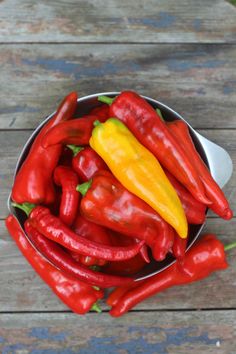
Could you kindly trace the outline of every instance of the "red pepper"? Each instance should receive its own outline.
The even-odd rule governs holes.
[[[74,170],[77,174],[82,182],[85,182],[89,180],[94,174],[96,172],[99,170],[104,170],[108,169],[107,165],[105,163],[101,158],[93,149],[89,147],[85,147],[85,148],[73,145],[68,145],[69,148],[73,151],[74,155],[72,162],[72,166]]]
[[[92,286],[81,281],[60,271],[43,258],[38,251],[35,250],[27,239],[17,220],[13,215],[9,215],[5,222],[8,230],[21,252],[34,269],[43,280],[60,299],[60,300],[74,312],[81,315],[86,313],[94,307],[96,310],[96,301],[104,297],[103,291],[96,289]]]
[[[54,242],[48,239],[39,233],[31,224],[30,220],[26,220],[25,224],[24,224],[26,232],[33,244],[35,245],[39,252],[61,270],[70,275],[91,285],[98,286],[103,288],[107,288],[124,284],[129,284],[133,282],[133,278],[128,278],[110,275],[104,274],[99,272],[95,272],[88,268],[81,265],[77,262],[60,246]]]
[[[188,223],[193,224],[201,224],[205,222],[205,218],[206,206],[195,199],[184,186],[182,186],[172,174],[166,170],[164,170],[166,175],[171,183],[175,189],[179,197],[185,213]]]
[[[109,107],[106,105],[102,105],[97,107],[96,107],[90,111],[91,116],[92,115],[96,115],[98,120],[102,119],[104,121],[110,117],[109,114]]]
[[[142,282],[136,286],[132,287],[125,292],[121,289],[116,299],[114,295],[112,301],[115,304],[110,311],[110,314],[115,317],[119,317],[145,299],[173,286],[182,285],[203,279],[215,271],[227,269],[228,265],[226,261],[225,253],[223,244],[217,239],[215,235],[209,234],[204,236],[187,252],[185,257],[181,263],[176,262],[172,265],[163,271]],[[110,302],[108,296],[108,302]]]
[[[89,147],[80,147],[73,145],[67,145],[73,151],[74,155],[72,162],[73,169],[75,170],[81,181],[85,182],[92,178],[94,174],[98,171],[103,170],[108,170],[108,168],[104,161],[100,157],[94,150]],[[144,244],[140,251],[140,253],[145,262],[149,263],[150,261],[146,247]],[[83,262],[84,261],[91,263],[91,265],[97,264],[98,260],[93,259],[90,257],[84,257],[80,260]],[[98,262],[103,262],[103,259]],[[110,107],[105,106],[106,108]],[[137,242],[139,241],[137,238]]]
[[[180,238],[178,234],[175,231],[175,235],[174,242],[172,248],[172,252],[174,257],[179,261],[182,261],[185,255],[186,248],[187,246],[188,238],[182,239],[184,238]]]
[[[111,241],[111,237],[107,230],[101,226],[93,223],[80,215],[77,215],[76,219],[73,225],[73,229],[75,233],[87,239],[103,245],[109,245],[113,246],[113,243]],[[87,266],[94,266],[92,265],[102,266],[106,264],[108,262],[103,259],[98,259],[94,257],[86,256],[81,255],[77,253],[71,251],[70,253],[74,259]]]
[[[11,196],[14,201],[18,203],[22,203],[26,202],[38,204],[41,203],[49,204],[54,202],[55,198],[55,194],[52,179],[52,173],[58,162],[61,152],[61,146],[59,145],[44,149],[42,146],[42,141],[46,133],[53,127],[62,121],[72,118],[77,105],[77,92],[72,92],[63,100],[52,119],[43,126],[33,143],[28,154],[15,178]]]
[[[204,188],[196,170],[180,145],[172,136],[165,124],[151,105],[135,92],[129,91],[124,91],[114,99],[104,96],[99,96],[99,101],[111,104],[110,109],[110,116],[118,118],[127,126],[140,142],[156,156],[160,163],[178,179],[190,192],[196,199],[205,204],[211,204],[205,193]]]
[[[70,167],[64,166],[57,166],[54,171],[53,177],[54,181],[57,185],[62,187],[62,196],[60,206],[60,213],[59,211],[60,218],[65,224],[69,226],[73,223],[78,212],[79,201],[80,197],[78,192],[75,190],[79,180],[77,175]]]
[[[88,145],[91,134],[94,127],[93,125],[94,121],[98,119],[97,115],[88,115],[83,117],[71,120],[72,121],[63,122],[53,127],[46,133],[41,142],[43,147],[46,148],[53,145],[61,144]],[[105,119],[99,118],[102,121],[107,120]]]
[[[146,264],[146,262],[141,254],[140,253],[136,255],[136,256],[129,260],[117,262],[109,262],[102,270],[109,274],[122,275],[133,275],[138,273]],[[131,245],[134,241],[130,238],[120,234],[114,232],[110,232],[111,239],[114,246],[124,246]]]
[[[116,287],[109,295],[107,299],[106,300],[107,305],[111,307],[114,307],[120,300],[123,296],[124,295],[129,292],[132,288],[136,288],[137,286],[137,284],[136,281],[133,285],[133,287],[129,286]],[[144,281],[139,281],[138,283],[139,285]]]
[[[173,229],[148,205],[142,200],[124,188],[112,174],[108,171],[99,171],[94,176],[91,181],[78,186],[77,189],[84,195],[80,205],[81,214],[86,218],[96,223],[131,237],[134,237],[144,241],[152,249],[153,255],[156,260],[163,260],[172,246],[174,238]]]
[[[94,150],[89,147],[78,147],[74,145],[67,145],[74,153],[74,157],[72,161],[72,165],[74,170],[75,170],[79,177],[83,182],[87,181],[92,178],[94,174],[98,171],[103,170],[108,170],[108,168],[104,161],[100,157]],[[146,247],[144,244],[140,251],[140,253],[145,262],[149,263],[150,261]],[[82,263],[84,261],[91,263],[91,265],[98,262],[90,257],[83,257]],[[137,238],[137,242],[139,241]]]
[[[189,132],[187,124],[185,122],[178,120],[167,124],[170,131],[182,146],[186,153],[186,154],[191,160],[197,171],[200,177],[205,188],[205,192],[208,198],[212,203],[209,207],[211,209],[218,215],[224,219],[228,220],[233,217],[233,213],[225,196],[223,192],[213,178],[210,173],[210,172],[198,153],[194,145]]]
[[[21,209],[25,212],[31,221],[31,223],[41,234],[55,242],[60,244],[66,248],[79,253],[86,256],[92,256],[98,258],[114,261],[123,260],[131,258],[135,256],[139,251],[143,244],[142,242],[133,246],[127,247],[115,247],[103,245],[84,238],[78,235],[74,232],[68,227],[58,218],[50,213],[50,211],[48,208],[41,206],[37,206],[26,204],[20,205],[13,203],[12,205]]]

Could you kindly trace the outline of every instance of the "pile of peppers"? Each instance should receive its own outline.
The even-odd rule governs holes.
[[[121,316],[141,301],[170,287],[184,284],[203,279],[215,271],[226,269],[227,265],[225,250],[234,247],[235,243],[226,247],[212,234],[205,235],[187,251],[190,224],[202,224],[205,220],[207,207],[225,220],[231,219],[233,214],[225,195],[212,177],[207,167],[196,150],[186,123],[180,120],[165,122],[160,111],[155,109],[135,91],[124,91],[114,98],[99,96],[98,106],[83,116],[76,116],[79,112],[77,92],[72,92],[66,96],[51,119],[45,124],[35,139],[26,158],[16,175],[11,194],[12,204],[25,220],[23,229],[14,214],[6,218],[6,227],[22,253],[34,269],[60,299],[74,312],[81,315],[91,310],[101,312],[98,300],[104,298],[104,289],[112,288],[105,302],[111,307],[110,315],[116,317]],[[135,275],[149,263],[163,261],[171,253],[177,261],[162,272],[142,281],[135,281]]]

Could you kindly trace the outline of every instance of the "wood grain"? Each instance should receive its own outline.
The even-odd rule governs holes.
[[[6,203],[8,196],[10,192],[13,181],[13,175],[17,159],[25,143],[32,132],[30,131],[0,131],[0,138],[2,149],[1,153],[0,166],[1,187],[0,192],[0,200],[4,201],[0,205],[0,218],[5,218],[8,213]],[[224,148],[228,151],[232,159],[234,166],[236,165],[236,130],[197,130],[207,138],[218,144]],[[232,208],[236,212],[236,173],[234,170],[232,177],[224,189],[226,195],[229,199]],[[208,214],[213,216],[213,213]]]
[[[1,237],[0,242],[0,267],[1,271],[0,284],[0,312],[36,311],[69,311],[54,295],[44,282],[43,283],[20,253],[5,229],[2,220],[0,226]],[[173,309],[180,310],[185,309],[236,308],[236,297],[231,295],[236,293],[236,263],[235,259],[236,255],[236,249],[228,251],[228,256],[229,268],[223,272],[218,272],[214,274],[209,278],[197,283],[170,289],[151,298],[138,305],[134,310],[160,310]],[[229,222],[224,222],[219,219],[208,219],[204,232],[216,233],[225,244],[235,241],[236,218]],[[108,307],[103,303],[102,306],[104,310]]]
[[[97,92],[116,91],[127,89],[133,89],[140,93],[157,99],[168,105],[181,114],[196,128],[236,128],[236,91],[235,87],[236,79],[236,45],[178,45],[174,44],[154,45],[129,45],[125,44],[113,45],[98,44],[94,45],[82,44],[40,45],[0,45],[0,62],[1,70],[0,83],[1,87],[0,98],[1,103],[0,112],[0,129],[34,129],[43,118],[55,110],[59,102],[69,91],[76,90],[82,96]]]
[[[100,354],[104,353],[113,354],[143,353],[148,354],[182,354],[186,353],[223,354],[235,354],[236,338],[236,310],[227,311],[210,311],[198,312],[194,311],[182,312],[163,312],[131,313],[119,319],[113,319],[106,314],[99,314],[95,316],[91,314],[84,317],[78,317],[72,314],[8,314],[0,316],[0,349],[2,353],[43,353],[72,354],[76,353],[85,354],[95,353]]]
[[[0,41],[5,43],[12,42],[105,42],[155,42],[175,43],[180,42],[195,42],[216,43],[235,42],[236,14],[235,7],[223,0],[181,0],[177,2],[173,0],[154,0],[146,2],[142,0],[133,1],[115,0],[105,2],[100,0],[86,1],[82,0],[78,1],[59,1],[53,0],[49,1],[25,0],[21,1],[13,0],[5,0],[0,3]]]

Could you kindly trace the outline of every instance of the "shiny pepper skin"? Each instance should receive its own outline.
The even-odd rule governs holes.
[[[141,144],[124,124],[120,121],[114,118],[110,118],[105,123],[97,124],[93,131],[90,140],[90,145],[100,156],[106,163],[114,175],[125,188],[143,200],[149,205],[167,222],[173,227],[182,238],[187,238],[188,226],[185,214],[177,193],[169,181],[155,156]]]
[[[159,273],[143,281],[139,284],[130,287],[118,288],[109,296],[107,302],[113,307],[110,311],[111,316],[117,317],[121,316],[140,302],[166,289],[174,286],[183,285],[203,279],[210,275],[212,272],[226,269],[228,266],[224,249],[224,245],[212,234],[207,234],[194,244],[186,254],[184,258],[181,262],[176,262],[166,269]]]
[[[109,171],[98,171],[94,176],[90,182],[87,182],[79,186],[79,189],[84,196],[81,201],[80,208],[81,213],[84,217],[93,222],[123,234],[133,238],[143,240],[151,248],[153,255],[156,260],[163,260],[173,244],[174,236],[173,229],[147,204],[141,199],[131,193],[125,188],[121,184]]]
[[[102,290],[96,289],[92,286],[81,281],[57,269],[36,251],[26,237],[17,220],[13,215],[9,215],[5,222],[8,230],[21,252],[36,272],[66,306],[70,308],[74,312],[81,315],[86,313],[91,309],[98,299],[103,298],[104,294]]]
[[[14,202],[21,203],[25,203],[25,202],[37,204],[43,203],[46,204],[52,204],[55,200],[55,193],[53,184],[52,175],[60,157],[63,148],[59,145],[46,148],[42,147],[42,142],[45,136],[52,128],[57,126],[61,122],[71,119],[77,106],[77,92],[72,92],[63,100],[54,116],[45,124],[36,137],[25,160],[24,161],[17,174],[13,185],[11,198]]]

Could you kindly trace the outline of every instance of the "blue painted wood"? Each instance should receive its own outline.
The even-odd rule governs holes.
[[[80,96],[98,92],[131,89],[165,103],[184,116],[194,128],[236,128],[235,112],[236,108],[236,45],[187,45],[177,44],[131,45],[127,44],[111,45],[102,44],[92,45],[63,44],[58,51],[58,45],[29,45],[0,45],[0,61],[1,69],[0,84],[1,88],[0,97],[0,129],[31,129],[36,127],[44,117],[54,111],[60,100],[71,90],[77,90]],[[14,94],[13,100],[9,92]]]
[[[1,353],[8,354],[23,352],[37,354],[49,353],[88,354],[93,353],[102,354],[106,353],[115,354],[125,353],[166,354],[186,353],[190,351],[194,354],[204,353],[217,353],[218,348],[220,353],[232,354],[236,344],[235,330],[236,324],[236,311],[230,310],[226,312],[220,311],[208,311],[200,312],[188,311],[183,313],[179,312],[145,313],[131,313],[119,319],[110,318],[107,314],[90,315],[79,317],[72,314],[27,314],[23,316],[19,314],[3,315],[0,320],[0,347]]]

